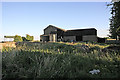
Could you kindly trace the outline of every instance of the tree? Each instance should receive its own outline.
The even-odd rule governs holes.
[[[26,35],[26,39],[29,41],[33,41],[34,39],[34,37],[27,34]]]
[[[22,37],[23,41],[29,41],[24,37]]]
[[[120,33],[118,33],[118,29],[120,26],[120,1],[118,2],[114,2],[108,5],[108,6],[112,5],[111,11],[112,17],[110,19],[110,30],[109,28],[110,33],[110,37],[113,38],[117,39],[117,35],[118,36],[120,40],[120,34],[119,36]]]
[[[14,42],[22,42],[23,41],[21,36],[15,35],[14,38]]]
[[[118,35],[120,41],[120,25],[118,29],[117,27],[117,31],[116,31]]]

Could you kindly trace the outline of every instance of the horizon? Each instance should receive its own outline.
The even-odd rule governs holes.
[[[2,37],[5,36],[13,36],[17,35],[24,36],[27,34],[28,34],[35,37],[33,38],[36,40],[40,40],[40,35],[44,34],[43,33],[43,29],[47,27],[48,25],[52,25],[66,30],[73,29],[78,29],[93,28],[97,29],[97,36],[100,37],[107,37],[107,36],[109,33],[108,28],[109,30],[109,18],[111,17],[110,13],[110,9],[105,5],[108,3],[104,2],[3,2],[2,5],[2,26],[3,24],[2,31]]]

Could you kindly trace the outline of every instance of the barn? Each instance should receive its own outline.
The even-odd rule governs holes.
[[[83,29],[79,29],[67,30],[56,27],[52,25],[50,25],[44,29],[44,34],[42,35],[40,35],[40,41],[46,42],[44,41],[48,42],[48,41],[52,42],[65,41],[65,42],[68,41],[97,41],[97,30],[95,28]]]

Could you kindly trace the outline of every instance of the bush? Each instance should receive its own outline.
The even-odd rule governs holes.
[[[29,41],[24,37],[22,37],[23,41]]]
[[[14,42],[22,42],[23,40],[21,36],[15,35],[14,40]]]
[[[26,39],[29,41],[33,41],[34,37],[27,34],[26,35]]]

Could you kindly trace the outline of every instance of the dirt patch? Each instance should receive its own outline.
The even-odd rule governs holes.
[[[7,42],[5,43],[0,43],[0,49],[2,49],[4,47],[16,47],[15,43],[17,42]]]

